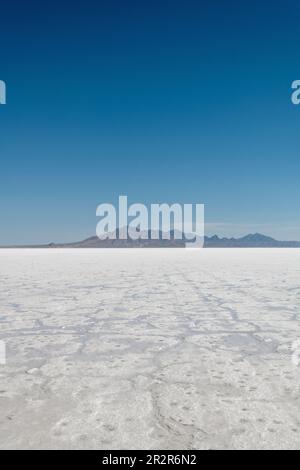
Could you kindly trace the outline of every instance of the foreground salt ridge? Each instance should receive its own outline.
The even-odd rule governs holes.
[[[160,448],[164,449],[261,448],[300,448],[300,414],[299,401],[300,369],[291,362],[291,344],[300,337],[299,312],[300,288],[300,250],[154,250],[68,250],[0,250],[0,338],[7,342],[7,366],[0,366],[0,448],[96,448],[101,449]]]

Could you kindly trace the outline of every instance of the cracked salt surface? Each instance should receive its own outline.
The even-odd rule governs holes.
[[[191,449],[300,448],[300,369],[291,360],[291,344],[300,337],[299,307],[300,301],[300,250],[244,249],[218,249],[194,250],[176,249],[36,250],[0,250],[0,339],[7,343],[7,365],[0,365],[0,449],[88,448],[105,449]]]

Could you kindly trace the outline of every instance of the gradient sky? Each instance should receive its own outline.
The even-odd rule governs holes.
[[[115,203],[119,194],[127,194],[131,202],[197,202],[206,204],[207,234],[235,235],[258,231],[284,239],[300,239],[300,108],[291,104],[291,82],[300,78],[300,1],[150,1],[77,1],[72,3],[62,0],[58,2],[5,2],[1,4],[0,53],[0,78],[7,83],[7,106],[0,106],[0,244],[72,241],[96,234],[96,206],[103,202]]]

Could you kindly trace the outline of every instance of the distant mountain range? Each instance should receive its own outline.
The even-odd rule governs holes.
[[[300,242],[296,241],[278,241],[271,237],[266,236],[262,234],[257,233],[255,234],[249,234],[243,237],[239,238],[220,238],[216,235],[209,237],[205,237],[205,247],[234,247],[238,248],[241,247],[274,248],[300,248]]]
[[[100,240],[96,235],[81,241],[72,243],[50,243],[46,245],[34,245],[18,246],[21,248],[138,248],[142,248],[151,247],[155,248],[162,247],[179,248],[185,246],[185,240],[175,239],[174,236],[174,232],[171,233],[171,240],[164,240],[162,232],[158,232],[158,240],[149,239],[143,239],[133,240],[129,239],[125,240],[113,239]],[[205,236],[204,246],[207,248],[300,248],[300,242],[294,241],[279,241],[262,234],[257,233],[255,234],[250,234],[240,238],[221,238],[216,235],[209,237]],[[11,246],[10,248],[16,248],[17,246]]]

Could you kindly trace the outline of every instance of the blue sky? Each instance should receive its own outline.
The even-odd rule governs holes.
[[[1,7],[0,52],[0,78],[7,82],[7,106],[0,106],[0,244],[77,240],[94,234],[97,221],[95,214],[97,205],[103,202],[117,203],[118,194],[127,194],[130,202],[181,202],[206,203],[207,234],[236,235],[259,231],[284,239],[300,239],[300,157],[299,153],[300,108],[291,104],[291,82],[300,78],[300,4],[293,0],[272,2],[266,1],[151,1],[77,1],[76,5],[63,1],[43,3],[32,1],[17,5],[6,2]]]

